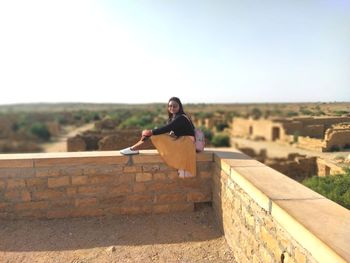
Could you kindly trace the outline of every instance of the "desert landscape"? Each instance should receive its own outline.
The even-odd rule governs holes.
[[[97,190],[85,188],[85,173],[77,179],[71,178],[71,183],[78,186],[77,191],[88,191],[82,202],[77,199],[75,204],[82,207],[82,213],[67,217],[63,214],[63,218],[37,219],[41,214],[28,214],[29,218],[21,218],[9,221],[6,217],[9,207],[6,202],[10,195],[24,200],[53,200],[61,195],[61,182],[57,180],[57,190],[50,190],[40,199],[36,191],[44,186],[41,181],[26,179],[24,183],[7,179],[0,185],[1,193],[0,211],[3,218],[0,223],[0,254],[1,262],[70,262],[74,263],[93,262],[236,262],[235,251],[227,244],[213,212],[212,202],[198,203],[193,212],[180,211],[173,213],[150,214],[143,210],[144,215],[133,214],[108,216],[90,211],[88,207],[95,202],[91,197]],[[344,173],[349,166],[350,124],[350,103],[287,103],[282,104],[189,104],[184,106],[195,124],[205,132],[207,150],[239,151],[301,183],[314,176],[318,177],[335,176]],[[40,153],[115,152],[130,145],[137,140],[141,130],[160,125],[166,121],[163,104],[131,105],[101,105],[97,104],[85,105],[21,105],[0,107],[1,149],[3,154]],[[156,172],[162,168],[149,167],[154,181],[162,175]],[[87,180],[93,184],[98,184],[95,175],[89,175]],[[338,202],[349,209],[350,200],[342,199]],[[141,151],[146,150],[155,149],[150,143],[146,143]],[[67,205],[55,202],[51,205],[59,207]],[[102,174],[98,176],[102,180],[111,180]],[[294,256],[294,252],[288,252],[285,257]],[[71,189],[67,187],[67,194],[74,194]],[[265,254],[265,259],[271,259],[271,254]],[[208,172],[203,169],[202,174],[207,176]],[[29,186],[29,192],[22,189]]]

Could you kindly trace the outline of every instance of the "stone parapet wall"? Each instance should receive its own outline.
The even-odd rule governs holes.
[[[197,155],[197,178],[179,179],[176,170],[168,167],[155,150],[147,150],[136,156],[123,156],[115,152],[95,152],[73,153],[0,155],[0,218],[6,219],[29,218],[57,218],[91,216],[110,216],[124,214],[166,213],[193,210],[196,203],[211,201],[221,229],[238,262],[264,263],[269,262],[297,263],[332,262],[350,262],[350,211],[342,207],[278,172],[236,150],[228,152],[216,150],[212,152],[207,151]]]
[[[338,205],[278,172],[258,162],[239,152],[216,153],[215,158],[216,167],[213,178],[213,206],[220,226],[228,243],[235,255],[237,262],[255,263],[276,262],[310,263],[319,262],[350,262],[350,253],[349,249],[350,239],[350,211]]]
[[[5,219],[28,218],[55,218],[131,214],[161,213],[193,210],[194,203],[211,201],[211,180],[213,160],[212,153],[204,153],[198,154],[198,177],[187,179],[178,178],[177,171],[167,166],[157,153],[153,153],[127,157],[114,152],[107,152],[99,153],[93,152],[88,153],[40,154],[2,155],[0,162],[0,217]]]
[[[309,137],[299,136],[298,139],[297,146],[300,148],[304,149],[317,151],[321,152],[325,145],[322,139],[311,138]]]
[[[343,168],[337,165],[325,160],[321,158],[317,158],[316,163],[317,175],[320,176],[324,176],[340,174],[344,173]]]

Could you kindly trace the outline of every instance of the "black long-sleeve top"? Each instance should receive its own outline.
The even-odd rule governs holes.
[[[167,133],[173,131],[174,133],[177,137],[182,136],[194,136],[194,127],[193,127],[191,122],[186,117],[181,114],[178,114],[175,118],[166,125],[162,127],[151,130],[153,135],[157,135]]]

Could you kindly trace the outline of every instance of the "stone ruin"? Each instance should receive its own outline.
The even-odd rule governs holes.
[[[247,155],[282,173],[283,174],[299,182],[301,182],[305,179],[309,177],[317,175],[318,176],[334,175],[335,174],[343,173],[343,168],[340,166],[315,156],[308,156],[297,153],[291,153],[286,156],[288,157],[278,158],[274,158],[268,157],[266,149],[262,149],[258,153],[253,149],[249,147],[240,147],[236,144],[236,148]]]
[[[137,129],[132,129],[128,130],[118,130],[107,132],[102,132],[88,131],[67,139],[67,152],[84,151],[102,151],[119,150],[125,148],[134,144],[140,139],[141,134],[141,130]],[[146,141],[139,149],[155,149],[150,141]]]
[[[344,124],[340,124],[334,125],[325,132],[324,143],[324,147],[323,151],[331,151],[343,149],[350,149],[350,124],[348,123],[342,123]]]
[[[141,133],[141,129],[125,129],[121,130],[116,128],[116,122],[108,118],[103,120],[95,123],[95,129],[93,130],[87,131],[67,139],[67,152],[84,151],[106,151],[119,150],[125,148],[134,144],[140,139]],[[154,149],[153,145],[150,141],[146,141],[139,149]]]
[[[318,159],[315,157],[307,157],[306,155],[302,155],[298,153],[290,153],[287,157],[283,158],[274,158],[268,157],[266,149],[262,149],[259,153],[256,153],[255,150],[249,147],[237,147],[240,151],[253,158],[282,173],[295,180],[300,182],[307,178],[318,174],[317,164],[316,160]]]
[[[294,144],[299,147],[305,149],[323,152],[330,151],[341,150],[345,148],[350,148],[350,117],[295,117],[293,118],[260,119],[256,120],[251,118],[247,119],[243,118],[234,118],[231,135],[235,137],[241,137],[256,140],[260,140],[275,141],[281,143]]]
[[[226,123],[225,116],[226,115],[216,113],[215,115],[209,118],[201,118],[191,117],[193,122],[194,123],[196,127],[204,127],[208,129],[209,130],[214,130],[217,125]]]

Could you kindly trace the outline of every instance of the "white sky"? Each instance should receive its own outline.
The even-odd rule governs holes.
[[[180,0],[176,1],[150,0],[101,1],[85,0],[30,1],[0,0],[0,104],[31,102],[98,102],[133,103],[166,102],[170,96],[179,96],[183,102],[286,102],[309,101],[350,101],[350,0],[260,1],[232,1]]]

